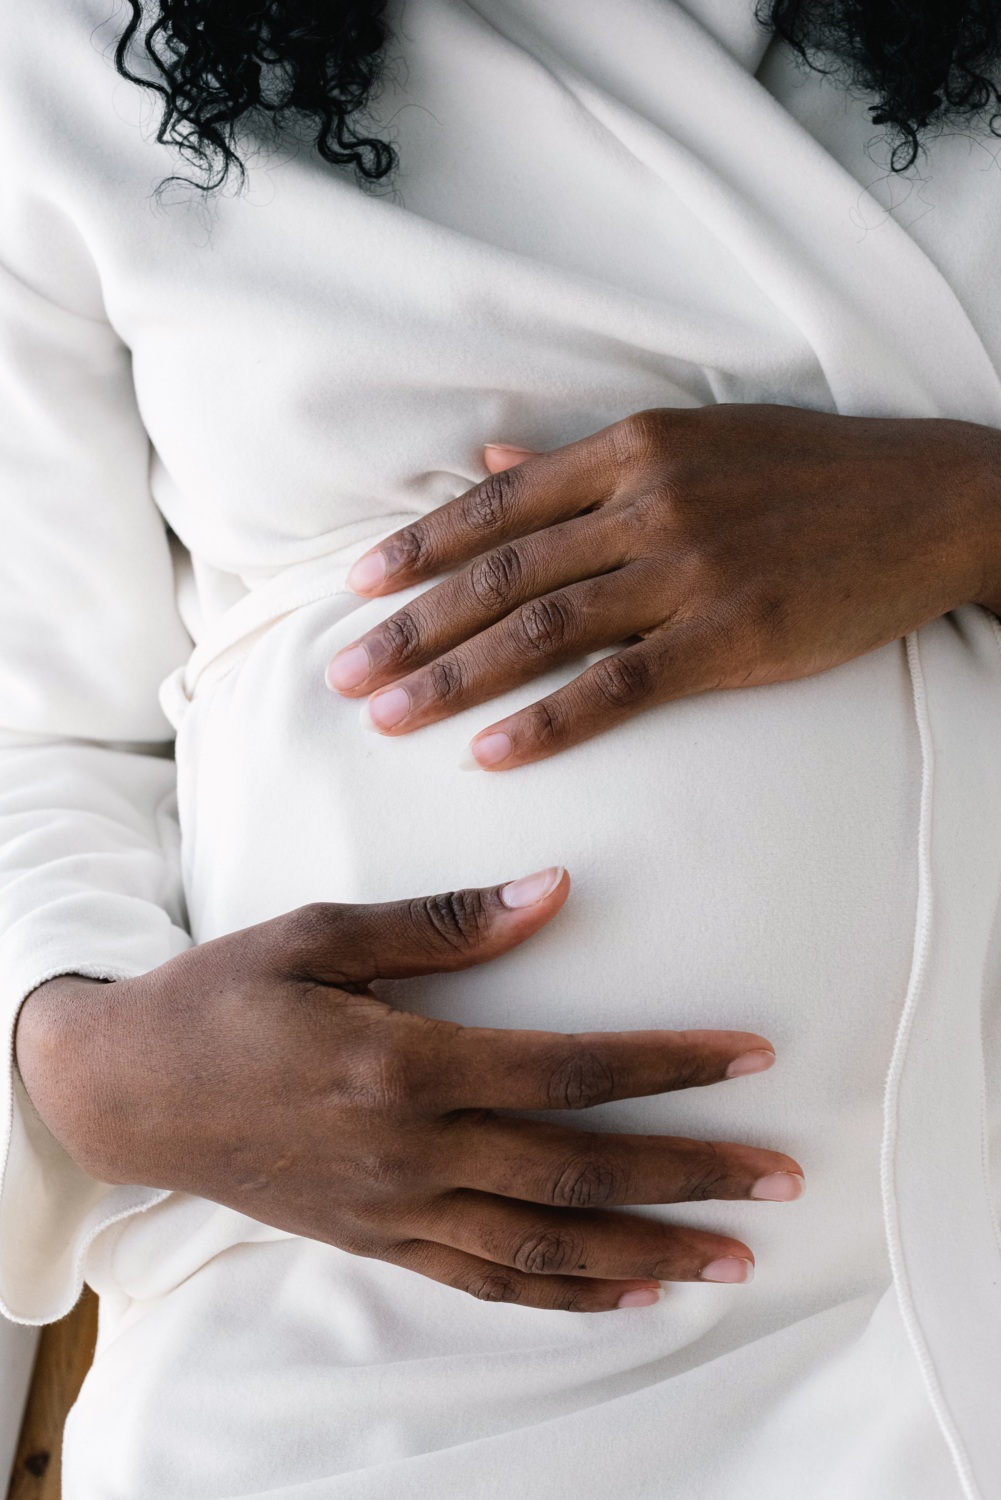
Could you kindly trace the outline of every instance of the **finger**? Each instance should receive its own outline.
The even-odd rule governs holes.
[[[478,1192],[460,1191],[438,1201],[429,1209],[430,1223],[425,1236],[473,1255],[531,1275],[592,1276],[607,1280],[647,1279],[659,1281],[724,1280],[740,1282],[752,1279],[754,1260],[751,1250],[740,1240],[679,1225],[668,1225],[632,1214],[546,1209]]]
[[[596,662],[566,686],[521,711],[480,731],[468,747],[471,760],[483,770],[498,771],[542,760],[624,722],[650,706],[724,686],[719,643],[702,625],[673,625]]]
[[[396,978],[463,969],[490,960],[520,943],[557,915],[569,892],[569,878],[562,867],[552,867],[499,886],[450,892],[409,900],[370,905],[312,904],[234,936],[244,944],[256,945],[260,962],[287,975],[294,973],[329,984],[366,984],[375,978]]]
[[[615,467],[608,461],[611,446],[589,439],[536,457],[494,474],[473,488],[387,538],[356,562],[348,574],[348,587],[363,596],[379,596],[426,580],[466,561],[497,545],[579,514],[610,496],[616,483]]]
[[[560,1208],[612,1208],[617,1206],[715,1200],[791,1201],[801,1196],[805,1180],[799,1164],[786,1154],[734,1143],[659,1136],[601,1134],[528,1121],[479,1117],[447,1123],[443,1128],[444,1165],[453,1186]]]
[[[738,1031],[630,1031],[571,1034],[552,1032],[438,1025],[427,1031],[427,1043],[413,1059],[414,1086],[430,1110],[440,1114],[459,1109],[575,1110],[617,1100],[711,1085],[770,1068],[776,1059],[770,1043],[760,1035]]]
[[[369,726],[384,734],[404,734],[460,712],[531,680],[558,665],[620,641],[631,634],[650,627],[662,612],[653,596],[646,596],[636,580],[644,575],[642,565],[633,565],[529,600],[506,617],[423,668],[371,696],[366,707]]]
[[[412,1239],[397,1246],[383,1256],[386,1260],[484,1301],[500,1302],[541,1309],[577,1312],[605,1312],[621,1307],[652,1305],[660,1300],[659,1284],[649,1279],[604,1282],[596,1278],[528,1275],[444,1245]]]
[[[519,446],[500,443],[485,444],[483,451],[484,465],[490,473],[497,473],[526,461],[531,458],[538,456],[538,450],[530,450]]]
[[[615,570],[628,560],[624,534],[599,514],[561,523],[483,554],[458,574],[431,588],[338,653],[327,668],[327,684],[334,690],[349,696],[368,693],[407,672],[422,666],[501,619],[518,606],[558,588]]]

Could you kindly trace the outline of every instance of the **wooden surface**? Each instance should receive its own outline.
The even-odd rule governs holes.
[[[25,1415],[17,1448],[7,1500],[59,1500],[61,1484],[61,1445],[63,1425],[92,1361],[97,1330],[97,1297],[86,1287],[83,1297],[69,1317],[42,1330]]]

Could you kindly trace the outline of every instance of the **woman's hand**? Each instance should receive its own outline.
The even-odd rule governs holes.
[[[478,733],[470,751],[484,769],[504,769],[546,757],[617,724],[650,705],[712,689],[749,686],[812,675],[886,644],[963,603],[1001,604],[1001,437],[992,429],[951,421],[847,418],[776,406],[733,405],[645,412],[544,456],[496,448],[486,456],[499,473],[378,545],[355,565],[348,583],[367,597],[387,594],[468,564],[334,657],[327,674],[331,687],[350,696],[368,695],[372,727],[389,734],[407,733],[532,679],[557,663],[618,645],[559,691]]]
[[[562,871],[550,869],[507,885],[379,906],[315,905],[203,945],[138,978],[107,984],[69,976],[40,986],[24,1003],[17,1026],[17,1057],[26,1088],[44,1122],[85,1170],[106,1183],[134,1182],[188,1191],[286,1230],[405,1267],[483,1298],[542,1308],[595,1311],[654,1302],[660,1280],[747,1281],[754,1257],[741,1240],[608,1211],[620,1205],[726,1198],[793,1199],[802,1189],[801,1168],[788,1156],[751,1147],[666,1137],[599,1134],[496,1114],[496,1110],[562,1110],[722,1081],[769,1067],[775,1055],[763,1037],[739,1032],[627,1032],[570,1036],[534,1031],[476,1029],[414,1016],[378,1001],[368,981],[466,968],[500,955],[545,925],[564,904],[570,884]]]

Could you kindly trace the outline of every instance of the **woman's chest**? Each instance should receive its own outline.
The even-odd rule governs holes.
[[[395,145],[400,165],[392,181],[366,190],[289,142],[277,153],[248,140],[246,190],[204,200],[194,189],[168,188],[157,207],[146,197],[149,174],[177,166],[132,135],[118,199],[102,181],[79,211],[101,271],[109,315],[130,348],[140,409],[157,454],[156,497],[172,527],[198,556],[249,581],[332,548],[353,524],[431,508],[481,476],[480,445],[494,438],[550,449],[646,406],[774,400],[849,412],[993,418],[998,383],[964,311],[932,260],[753,75],[679,6],[628,0],[611,15],[604,5],[501,0],[479,5],[434,1],[391,13],[393,39],[371,128]],[[808,122],[817,135],[844,104],[837,93]]]
[[[625,126],[639,115],[614,102],[607,118],[608,88],[552,64],[540,39],[504,35],[468,6],[423,6],[397,33],[377,124],[399,153],[399,170],[389,186],[364,191],[305,152],[250,158],[246,190],[204,202],[192,191],[168,187],[159,209],[134,205],[128,234],[113,234],[110,221],[95,231],[111,318],[130,346],[141,413],[159,458],[157,500],[185,544],[220,567],[249,575],[307,557],[355,521],[433,506],[481,475],[479,447],[493,437],[551,448],[647,406],[790,398],[821,407],[833,402],[813,348],[748,261],[738,225],[728,232],[699,199],[699,167],[691,152],[647,120],[642,127],[666,157],[652,164]],[[686,64],[666,33],[658,36],[667,90]]]

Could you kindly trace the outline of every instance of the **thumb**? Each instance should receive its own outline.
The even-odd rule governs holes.
[[[525,940],[555,916],[568,897],[570,880],[563,867],[552,867],[498,886],[458,891],[383,904],[359,905],[315,904],[276,920],[291,925],[282,956],[296,970],[324,983],[363,985],[376,978],[397,978],[464,969],[493,959]]]
[[[485,466],[490,473],[497,473],[518,465],[539,454],[535,451],[518,446],[498,443],[484,445],[483,453]]]

